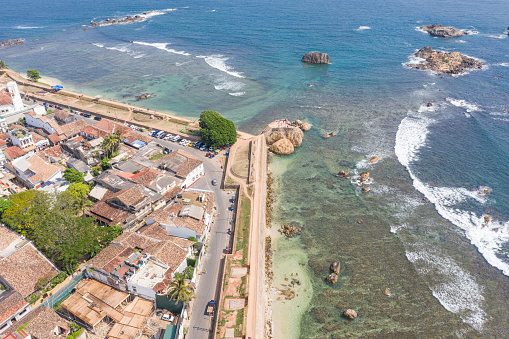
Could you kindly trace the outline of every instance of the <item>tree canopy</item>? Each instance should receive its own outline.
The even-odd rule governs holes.
[[[84,181],[84,174],[74,169],[68,167],[68,168],[65,169],[64,172],[63,176],[65,180],[72,184],[73,183],[80,183]]]
[[[233,144],[237,141],[237,132],[233,122],[225,118],[219,113],[215,111],[203,111],[200,115],[199,123],[201,140],[206,144],[214,147],[218,147]]]
[[[35,82],[38,81],[41,77],[38,71],[34,69],[31,69],[27,70],[27,77],[30,81],[31,80]]]
[[[4,62],[6,61],[0,60],[0,69],[7,69],[8,67],[8,65]]]
[[[192,287],[185,281],[186,277],[182,274],[176,273],[174,280],[170,284],[170,290],[168,294],[168,297],[175,300],[177,302],[181,302],[188,303],[194,296],[194,292]]]
[[[102,150],[104,151],[105,155],[108,159],[115,155],[114,154],[118,152],[119,147],[121,139],[121,135],[120,131],[116,131],[116,132],[107,136],[103,141],[101,145]]]
[[[96,254],[122,232],[122,227],[99,227],[94,218],[77,216],[89,189],[87,184],[79,183],[72,183],[67,191],[51,193],[34,190],[30,190],[11,195],[9,199],[12,205],[4,211],[1,220],[10,228],[24,235],[29,239],[49,258],[53,261],[63,270],[72,273],[81,260],[88,259]]]

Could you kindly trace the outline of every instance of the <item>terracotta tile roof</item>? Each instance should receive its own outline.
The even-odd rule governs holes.
[[[177,196],[182,190],[182,188],[177,185],[176,185],[163,194],[163,198],[165,201],[169,201]]]
[[[48,121],[45,121],[54,129],[59,136],[63,135],[64,133],[63,129],[61,127],[55,120],[51,120],[43,119]],[[41,120],[43,120],[42,118]]]
[[[180,177],[185,179],[190,172],[203,163],[203,161],[186,152],[181,150],[177,150],[166,155],[162,157],[158,160],[158,166],[162,166],[174,172],[176,176]]]
[[[61,138],[57,135],[59,134],[54,133],[49,135],[48,134],[48,139],[49,139],[51,143],[56,144],[61,141]]]
[[[25,153],[19,146],[12,146],[3,150],[8,156],[9,158],[13,160],[26,154]]]
[[[182,248],[171,241],[161,241],[145,251],[155,256],[164,263],[168,265],[172,271],[175,271],[182,263],[187,257],[187,250]]]
[[[100,201],[93,206],[89,211],[91,215],[104,222],[110,225],[114,225],[118,224],[122,225],[125,221],[130,215],[130,213],[119,208],[115,208],[109,205],[104,201]],[[103,198],[103,200],[105,199],[109,191],[108,191]]]
[[[9,126],[9,130],[13,131],[19,129],[24,130],[28,130],[25,126],[15,123],[14,123]]]
[[[59,168],[54,165],[49,164],[39,156],[39,152],[29,157],[27,160],[31,165],[29,168],[31,172],[35,173],[34,175],[28,178],[31,183],[35,184],[40,181],[46,182],[48,180],[60,170]]]
[[[129,136],[132,130],[122,124],[117,123],[109,119],[102,119],[102,120],[93,125],[95,127],[104,131],[105,131],[109,134],[111,134],[117,131],[121,131],[121,135],[125,137]]]
[[[178,227],[184,227],[190,229],[194,231],[198,234],[200,235],[204,232],[206,225],[202,222],[190,217],[178,217],[173,219],[173,223]]]
[[[102,269],[109,263],[114,259],[128,247],[124,246],[119,246],[111,244],[105,248],[93,258],[87,262],[88,265],[94,267],[98,269]]]
[[[47,140],[46,138],[42,136],[37,133],[33,132],[31,132],[32,137],[34,144],[35,144],[41,141]]]
[[[162,173],[157,171],[150,168],[147,168],[134,175],[131,179],[132,181],[147,187],[150,187],[153,181],[157,179],[157,177],[161,175]]]
[[[25,114],[27,114],[33,117],[37,116],[37,114],[33,111],[29,111],[24,113]]]
[[[153,139],[153,138],[136,131],[131,130],[129,136],[131,138],[135,140],[140,140],[147,143],[151,142]]]
[[[26,325],[25,329],[32,337],[37,338],[66,338],[70,327],[68,321],[60,317],[52,308],[48,306],[44,306],[40,312]],[[65,330],[64,334],[56,336],[52,334],[52,333],[56,326],[57,326]]]
[[[12,105],[13,103],[13,101],[9,93],[5,88],[0,91],[0,106],[7,105]]]
[[[65,121],[70,115],[71,114],[61,110],[58,109],[54,111],[54,118],[61,120],[61,121]]]
[[[134,174],[127,172],[124,172],[120,173],[117,175],[123,178],[129,179],[133,177],[134,175]]]
[[[106,138],[109,134],[109,133],[93,126],[87,125],[89,126],[85,126],[82,130],[82,132],[94,137],[95,138]]]
[[[20,235],[19,234],[4,226],[0,226],[0,252],[6,249],[12,242],[20,237]],[[2,257],[0,257],[1,261]],[[1,276],[1,271],[0,274]]]
[[[15,289],[24,297],[26,297],[35,291],[38,280],[42,278],[52,278],[58,274],[58,271],[52,263],[38,251],[32,243],[28,243],[11,255],[1,260],[0,261],[0,275]]]
[[[141,202],[146,198],[144,194],[137,188],[139,187],[132,187],[130,188],[121,190],[113,195],[112,197],[107,200],[116,199],[117,199],[123,203],[126,207],[133,206]]]
[[[5,133],[1,133],[3,134],[0,134],[0,139],[2,140],[6,140],[8,138],[6,134]]]
[[[169,232],[164,229],[156,222],[155,222],[150,225],[145,226],[139,230],[140,234],[156,239],[161,240],[167,240],[171,241],[179,246],[183,248],[187,248],[193,245],[195,243],[187,239],[172,236],[168,234]]]
[[[46,156],[49,157],[57,158],[61,157],[63,153],[61,148],[60,145],[57,145],[50,148],[48,148],[43,151]]]
[[[68,138],[79,133],[87,126],[88,126],[87,122],[84,120],[77,120],[70,123],[63,125],[59,126],[62,131],[63,132],[58,134],[63,134]]]
[[[130,256],[136,252],[133,248],[129,247],[125,247],[123,251],[122,251],[115,257],[102,267],[103,270],[109,273],[113,272],[116,268]]]
[[[1,323],[13,315],[19,310],[29,304],[24,299],[19,292],[13,291],[7,291],[2,293],[12,293],[8,297],[0,301],[0,323]]]

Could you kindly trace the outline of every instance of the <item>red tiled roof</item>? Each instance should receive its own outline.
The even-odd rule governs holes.
[[[134,175],[131,179],[132,181],[147,187],[149,187],[152,182],[160,175],[163,173],[157,171],[150,168],[147,168]]]
[[[179,161],[171,170],[175,172],[175,175],[181,178],[186,178],[188,174],[194,170],[197,167],[203,163],[203,161],[190,154],[186,152],[181,150],[177,150],[166,155],[160,158],[157,165],[161,165],[165,166],[165,163],[171,163],[174,157],[183,157],[186,159],[181,162]]]
[[[7,143],[8,142],[2,139],[0,139],[0,146],[6,145]]]
[[[32,138],[34,143],[38,143],[38,142],[46,140],[46,138],[42,136],[37,133],[33,132],[31,132]]]
[[[42,278],[52,278],[58,274],[58,270],[54,267],[52,263],[38,251],[32,243],[29,243],[24,246],[11,255],[0,261],[0,271],[3,278],[15,289],[20,293],[22,297],[26,297],[35,291],[38,280]]]
[[[118,176],[128,179],[132,178],[134,175],[134,174],[127,172],[121,172],[123,173],[119,173]]]
[[[0,134],[0,139],[5,140],[7,139],[7,135],[5,133],[1,133],[3,134]]]
[[[105,202],[104,201],[100,201],[93,206],[89,211],[93,216],[102,221],[110,225],[118,224],[122,225],[125,221],[130,215],[130,213],[121,209],[112,207]]]
[[[131,129],[121,124],[115,122],[109,119],[103,119],[92,126],[102,130],[108,132],[106,133],[111,134],[115,132],[120,131],[122,136],[129,136],[131,131],[133,131]]]
[[[14,292],[9,296],[5,299],[0,302],[0,323],[1,323],[13,315],[23,307],[29,304],[23,299],[20,293]],[[3,293],[8,293],[7,291]]]
[[[13,160],[21,156],[25,155],[25,152],[18,146],[12,146],[2,150]]]
[[[60,145],[57,145],[50,148],[48,148],[43,151],[46,156],[49,157],[60,158],[63,153],[61,148]]]
[[[12,105],[13,103],[13,101],[10,95],[5,88],[4,90],[0,91],[0,106],[7,105]]]
[[[17,233],[4,226],[0,226],[0,251],[2,251],[6,249],[12,242],[20,237],[21,236]],[[1,256],[0,259],[2,258]],[[1,276],[1,271],[0,274]]]
[[[62,135],[63,134],[68,138],[79,133],[80,132],[87,126],[88,126],[87,122],[84,120],[77,120],[70,123],[63,125],[59,126],[62,131]]]
[[[105,138],[109,135],[109,133],[93,126],[87,125],[89,126],[85,126],[82,130],[82,132],[94,137],[95,138],[100,138],[98,137]]]
[[[36,173],[28,178],[30,182],[34,184],[40,181],[46,182],[48,180],[60,170],[57,166],[52,165],[48,163],[39,156],[39,152],[30,156],[27,160],[31,165],[29,168],[31,172]]]
[[[48,139],[52,142],[50,143],[56,144],[61,141],[61,138],[57,135],[59,134],[54,133],[49,135],[48,134]]]

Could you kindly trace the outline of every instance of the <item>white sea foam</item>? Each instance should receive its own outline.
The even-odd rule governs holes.
[[[232,93],[228,93],[229,95],[234,96],[241,96],[245,95],[245,92],[234,92]]]
[[[415,30],[423,33],[428,34],[428,32],[420,28],[420,26],[416,26],[418,27],[415,27]]]
[[[105,45],[100,43],[93,43],[93,45],[98,47],[103,48],[105,47]]]
[[[238,91],[244,87],[244,84],[240,82],[231,81],[227,81],[229,80],[225,78],[220,78],[220,83],[214,86],[216,90]]]
[[[508,38],[508,34],[500,34],[496,35],[487,35],[487,37],[492,38],[500,39],[504,39]]]
[[[428,247],[424,248],[417,244],[412,250],[407,251],[406,255],[409,260],[416,265],[418,273],[427,274],[431,271],[439,273],[438,277],[443,276],[447,277],[447,281],[433,281],[429,285],[433,295],[448,311],[459,314],[463,321],[467,323],[478,331],[482,331],[484,323],[487,321],[487,315],[481,306],[484,300],[483,289],[476,281],[474,276],[463,270],[453,259],[446,257],[440,253],[435,253]]]
[[[481,111],[481,108],[480,108],[476,105],[468,102],[464,100],[454,99],[449,97],[445,99],[447,101],[453,105],[457,107],[461,107],[466,108],[466,111],[470,113],[470,112],[475,111]]]
[[[396,135],[395,152],[401,164],[406,167],[413,182],[413,186],[427,198],[434,205],[437,213],[464,231],[465,235],[484,257],[489,264],[501,270],[505,275],[509,275],[509,265],[500,258],[508,256],[503,251],[503,245],[509,241],[509,223],[498,222],[491,220],[487,222],[484,215],[479,215],[473,212],[462,210],[457,207],[458,203],[466,201],[474,201],[482,205],[487,201],[489,194],[484,194],[484,190],[489,188],[483,187],[476,191],[472,191],[459,187],[434,187],[424,183],[417,178],[412,169],[411,163],[417,160],[419,149],[425,145],[427,136],[429,132],[428,128],[434,121],[423,115],[409,115],[401,121]],[[410,261],[425,260],[428,264],[437,263],[444,273],[450,277],[450,281],[440,284],[430,286],[434,295],[446,309],[460,314],[463,320],[478,330],[482,329],[483,324],[486,320],[486,315],[481,308],[482,296],[474,279],[450,260],[421,251],[415,252],[409,251],[407,255]]]
[[[507,62],[502,62],[504,63],[493,64],[493,66],[496,66],[509,67],[509,63]]]
[[[419,113],[428,112],[434,112],[436,110],[434,105],[433,105],[429,107],[428,108],[427,104],[421,104],[418,110]]]
[[[23,26],[19,25],[21,26],[16,26],[13,28],[18,29],[24,30],[35,29],[41,29],[45,27],[39,26]]]
[[[191,63],[193,61],[187,61],[185,62],[180,62],[182,63],[177,62],[174,64],[178,67]]]
[[[152,17],[166,14],[170,12],[178,10],[175,8],[171,8],[169,9],[158,10],[148,11],[146,12],[138,15],[145,18],[149,18]]]
[[[480,33],[476,30],[466,30],[467,33],[471,35],[475,35]]]
[[[241,72],[239,72],[233,71],[233,68],[225,63],[225,62],[230,59],[227,58],[222,55],[212,55],[208,56],[195,56],[198,58],[204,59],[205,62],[212,67],[217,69],[228,74],[238,78],[244,78],[244,77]]]
[[[467,43],[467,41],[463,40],[456,40],[457,43]]]
[[[406,63],[402,63],[403,66],[410,67],[411,65],[415,65],[423,63],[426,61],[425,59],[418,57],[414,54],[408,56],[408,60]],[[417,50],[414,51],[417,52]]]
[[[150,43],[137,41],[133,41],[134,45],[135,44],[154,47],[161,50],[168,51],[166,52],[177,54],[186,56],[190,56],[191,54],[184,51],[179,51],[172,49],[166,47],[171,44],[169,43]]]
[[[369,26],[359,26],[357,30],[369,30],[372,28]]]

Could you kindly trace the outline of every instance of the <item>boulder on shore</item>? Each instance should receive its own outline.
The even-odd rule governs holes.
[[[286,138],[283,138],[278,140],[269,146],[269,150],[277,154],[283,155],[287,155],[293,153],[294,151],[294,146],[290,140]]]
[[[301,130],[305,132],[310,130],[311,129],[311,125],[310,124],[306,122],[299,126],[301,129]]]
[[[460,52],[443,52],[438,50],[434,50],[430,47],[426,46],[415,53],[414,55],[425,60],[421,63],[409,65],[409,67],[419,70],[428,69],[448,74],[460,74],[464,73],[469,69],[482,69],[483,63],[473,58],[462,55]]]
[[[424,31],[426,31],[429,35],[445,38],[456,37],[462,36],[468,34],[468,32],[452,27],[444,27],[440,24],[433,24],[429,25],[424,25],[419,28]]]
[[[348,309],[344,311],[343,316],[346,318],[350,319],[354,319],[358,316],[357,315],[356,311],[355,311],[351,309]]]
[[[323,53],[313,52],[314,53],[309,53],[304,55],[302,58],[302,62],[314,64],[329,64],[329,56],[327,53]]]

